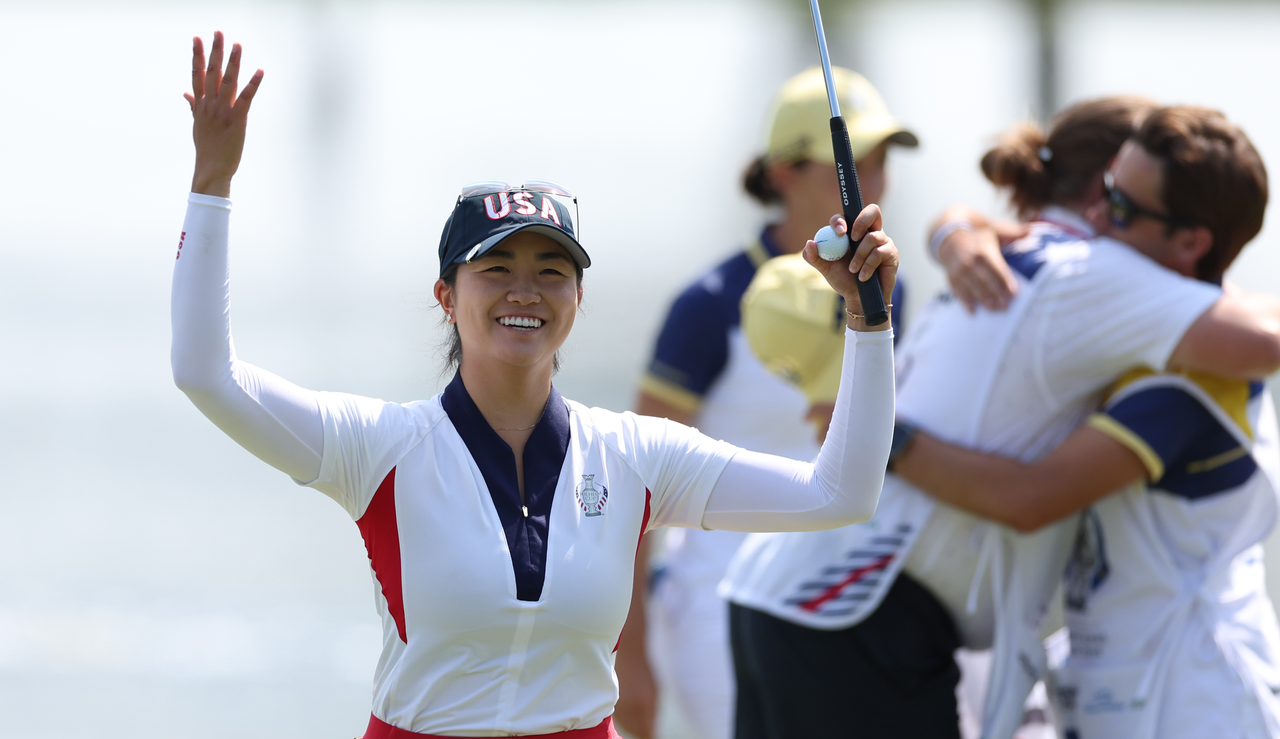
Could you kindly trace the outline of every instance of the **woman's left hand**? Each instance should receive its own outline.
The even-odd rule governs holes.
[[[819,257],[817,245],[812,239],[807,242],[802,252],[803,258],[823,275],[833,289],[844,297],[847,308],[851,314],[862,314],[857,282],[878,277],[887,303],[893,293],[899,261],[899,253],[891,238],[882,230],[882,215],[878,205],[870,204],[865,207],[849,228],[842,214],[831,217],[830,224],[837,235],[848,233],[852,242],[862,238],[858,248],[837,261],[829,262]],[[849,326],[857,330],[890,330],[892,321],[873,327],[866,326],[862,321],[850,319]]]

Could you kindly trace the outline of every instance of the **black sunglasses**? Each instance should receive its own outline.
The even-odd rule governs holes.
[[[1158,213],[1141,207],[1135,203],[1133,199],[1115,187],[1112,173],[1106,172],[1104,176],[1104,190],[1107,201],[1108,215],[1111,223],[1118,229],[1128,229],[1134,217],[1143,216],[1163,223],[1172,228],[1177,228],[1186,224],[1172,215]]]

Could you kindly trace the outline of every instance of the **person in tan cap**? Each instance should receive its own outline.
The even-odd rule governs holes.
[[[992,650],[980,735],[989,739],[1012,739],[1027,716],[1025,700],[1048,662],[1040,641],[1044,613],[1063,582],[1072,653],[1058,679],[1067,736],[1280,736],[1274,690],[1256,675],[1274,669],[1275,620],[1251,549],[1277,520],[1273,485],[1258,468],[1275,468],[1275,422],[1256,382],[1278,365],[1275,299],[1218,287],[1223,271],[1261,227],[1268,192],[1265,168],[1245,133],[1216,111],[1186,106],[1161,107],[1140,98],[1115,97],[1075,104],[1058,115],[1044,144],[1022,125],[984,158],[1026,163],[1042,176],[1006,179],[1014,204],[1039,210],[1026,235],[1001,252],[1017,278],[1017,294],[1004,311],[972,311],[950,294],[933,301],[896,354],[895,431],[877,512],[870,521],[824,532],[754,534],[738,549],[719,591],[728,599],[737,692],[736,739],[856,735],[867,739],[926,736],[958,739],[955,647]],[[760,267],[741,308],[744,335],[765,366],[801,387],[815,405],[830,396],[830,364],[842,339],[829,328],[838,299],[789,255]],[[1255,451],[1249,428],[1266,437]]]
[[[709,435],[755,451],[811,461],[819,449],[804,419],[808,404],[801,392],[769,373],[749,351],[739,328],[739,303],[758,266],[774,256],[797,252],[841,208],[829,126],[830,112],[821,68],[812,67],[784,83],[771,109],[762,153],[748,165],[742,181],[747,192],[762,205],[778,207],[778,218],[764,226],[754,242],[702,275],[678,296],[665,320],[640,388],[636,412],[693,425]],[[702,739],[729,739],[734,697],[725,603],[714,592],[744,534],[725,531],[680,530],[665,539],[662,577],[656,577],[646,619],[647,555],[639,556],[633,602],[616,658],[621,694],[615,714],[623,729],[638,739],[651,737],[658,687],[681,723]],[[917,137],[891,115],[882,97],[864,77],[846,69],[833,68],[835,83],[849,129],[865,202],[877,203],[884,193],[886,156],[891,145],[917,147]],[[893,296],[895,327],[900,327],[901,290]]]

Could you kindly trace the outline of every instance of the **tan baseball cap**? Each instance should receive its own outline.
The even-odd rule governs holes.
[[[831,113],[822,68],[815,66],[793,77],[784,84],[775,99],[769,120],[766,154],[768,159],[775,161],[793,161],[807,160],[835,163],[830,130]],[[842,116],[848,128],[855,162],[884,141],[912,148],[920,145],[917,136],[892,117],[880,93],[861,75],[845,68],[831,67]]]
[[[834,402],[840,382],[846,321],[844,302],[817,270],[804,261],[800,253],[769,259],[757,271],[743,298],[741,308],[741,325],[752,351],[771,372],[796,385],[804,392],[811,405]]]

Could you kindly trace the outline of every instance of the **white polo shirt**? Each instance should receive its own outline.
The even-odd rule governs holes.
[[[596,727],[610,712],[617,694],[612,659],[630,600],[635,551],[643,531],[661,525],[742,530],[813,530],[870,518],[882,486],[893,420],[892,332],[846,333],[840,396],[826,443],[814,465],[736,449],[671,421],[583,408],[552,391],[525,448],[523,505],[511,450],[482,417],[459,378],[432,400],[404,404],[308,390],[237,358],[231,337],[228,248],[230,201],[192,193],[175,263],[172,298],[174,381],[196,407],[231,438],[269,465],[334,497],[358,523],[367,544],[384,631],[384,649],[376,674],[374,713],[381,722],[414,732],[472,736],[545,733]],[[858,418],[860,437],[847,433],[850,418]]]
[[[525,451],[526,508],[521,506],[512,452],[480,414],[458,377],[435,399],[402,405],[342,394],[319,393],[325,436],[321,475],[309,484],[336,499],[357,521],[368,550],[385,638],[375,678],[373,714],[387,723],[412,732],[466,736],[545,733],[594,727],[611,714],[617,695],[612,659],[628,610],[636,548],[645,529],[661,525],[698,527],[714,484],[736,449],[665,420],[584,408],[553,391]]]
[[[1179,276],[1123,244],[1106,238],[1084,239],[1092,231],[1077,215],[1051,207],[1032,226],[1030,235],[1005,249],[1005,257],[1019,278],[1020,292],[1007,311],[970,313],[948,294],[932,301],[898,350],[897,415],[938,437],[963,446],[1028,461],[1042,457],[1070,434],[1098,404],[1102,390],[1128,368],[1143,365],[1163,367],[1185,331],[1221,294],[1216,286]],[[936,501],[895,475],[888,475],[875,518],[866,523],[825,532],[753,535],[737,554],[720,591],[733,602],[812,628],[833,630],[850,627],[872,613],[902,569],[926,586],[950,611],[966,647],[988,648],[994,636],[993,602],[986,582],[974,588],[987,521]]]

